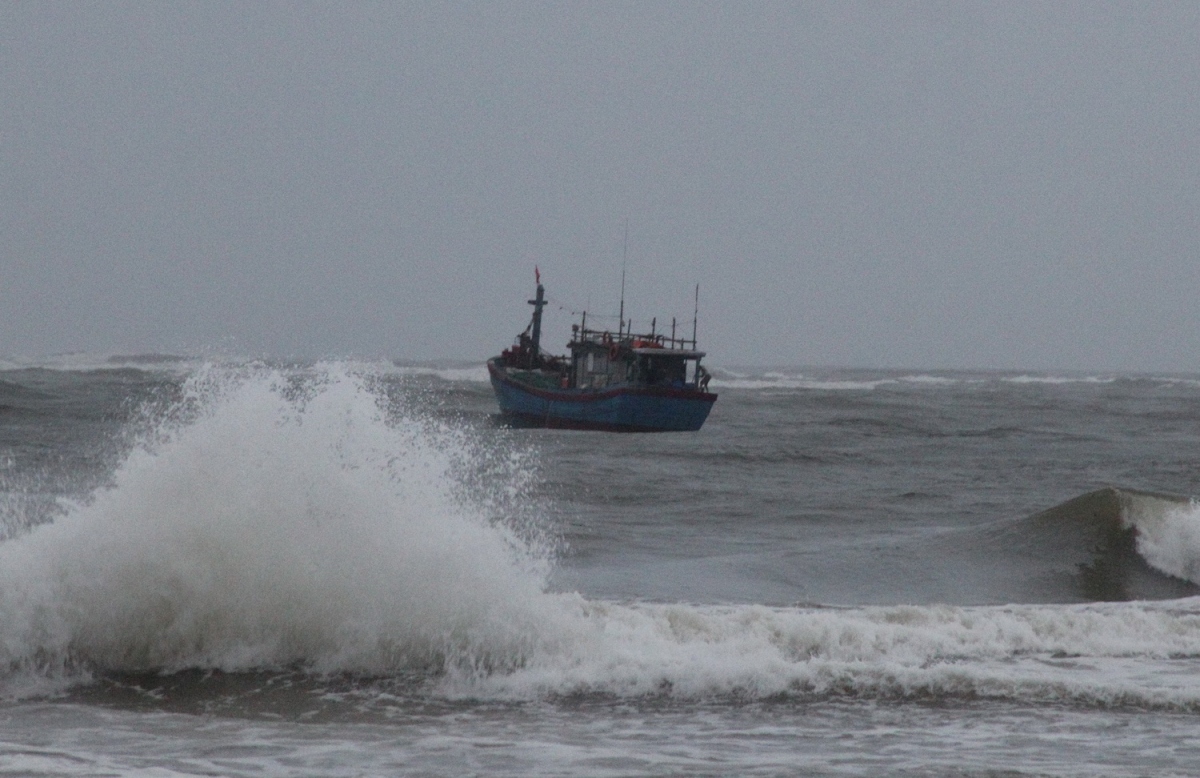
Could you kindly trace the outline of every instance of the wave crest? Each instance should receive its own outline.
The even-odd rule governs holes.
[[[439,661],[450,653],[518,655],[533,625],[548,566],[548,551],[536,529],[536,517],[498,513],[526,503],[513,497],[527,479],[531,461],[519,451],[492,452],[461,430],[411,416],[369,378],[335,366],[319,366],[301,377],[263,368],[204,368],[185,382],[180,399],[158,414],[115,473],[111,483],[83,503],[68,504],[59,518],[0,545],[0,657],[5,664],[72,665],[127,672],[200,666],[235,670],[301,664],[314,668],[382,672]]]

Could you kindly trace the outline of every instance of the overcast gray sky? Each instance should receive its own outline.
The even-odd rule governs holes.
[[[552,298],[566,308],[617,313],[624,231],[628,221],[627,310],[640,321],[691,320],[693,284],[701,283],[700,339],[713,364],[1197,371],[1200,356],[1200,3],[1184,3],[357,3],[6,3],[0,6],[0,355],[225,351],[248,356],[337,356],[481,359],[504,347],[528,320],[535,263]],[[546,325],[553,345],[565,342],[571,316],[554,308]]]

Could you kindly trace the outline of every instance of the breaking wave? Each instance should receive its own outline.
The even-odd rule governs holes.
[[[1126,491],[1121,513],[1123,526],[1134,532],[1137,552],[1153,568],[1177,579],[1200,586],[1200,505],[1193,499],[1168,496],[1133,493]]]
[[[129,672],[196,667],[236,669],[301,665],[320,670],[378,672],[441,661],[446,655],[519,655],[534,626],[549,554],[533,516],[521,516],[521,493],[530,465],[519,453],[489,449],[462,431],[406,415],[369,379],[332,365],[300,377],[269,369],[209,367],[186,381],[179,400],[160,410],[106,486],[81,503],[64,505],[62,516],[0,545],[0,659],[11,668],[90,669]]]
[[[1200,667],[1200,603],[1188,601],[1171,604],[959,607],[947,606],[899,606],[842,609],[578,603],[575,639],[561,650],[540,652],[517,670],[453,687],[462,694],[477,695],[481,688],[520,696],[590,692],[621,696],[669,695],[696,698],[772,699],[781,696],[821,697],[846,695],[910,698],[994,698],[1078,703],[1088,705],[1200,706],[1200,683],[1193,672]],[[1141,666],[1147,659],[1171,659],[1186,665],[1187,676],[1159,686],[1147,683]]]
[[[1125,600],[1170,599],[1200,594],[1200,506],[1186,497],[1110,487],[1085,494],[1031,517],[985,529],[983,550],[994,559],[1004,559],[1022,574],[1030,594],[1041,584],[1049,595],[1068,596],[1089,600]]]

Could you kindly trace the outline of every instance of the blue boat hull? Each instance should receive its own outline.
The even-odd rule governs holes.
[[[619,431],[699,431],[718,395],[693,389],[623,384],[600,390],[586,389],[569,389],[551,390],[531,386],[513,379],[504,369],[489,361],[488,366],[490,378],[502,412],[510,418],[532,426],[572,429]]]

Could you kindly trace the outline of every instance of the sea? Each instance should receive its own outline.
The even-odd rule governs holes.
[[[295,363],[153,355],[0,359],[0,776],[281,776],[1179,776],[1200,774],[1200,504],[1200,375],[711,367],[718,399],[705,427],[696,433],[626,434],[511,428],[499,416],[483,364],[348,360]]]

